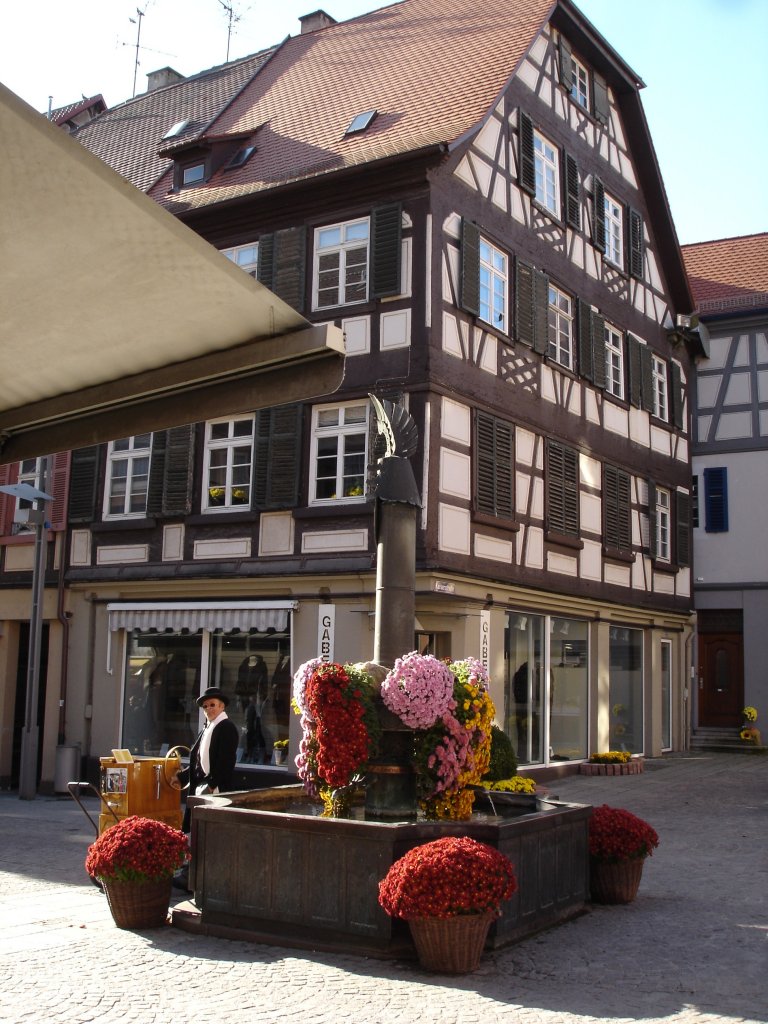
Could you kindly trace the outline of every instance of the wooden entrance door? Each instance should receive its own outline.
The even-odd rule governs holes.
[[[743,638],[741,633],[721,633],[699,635],[699,666],[698,683],[699,725],[703,727],[738,727],[741,723],[741,713],[744,698],[743,683]]]

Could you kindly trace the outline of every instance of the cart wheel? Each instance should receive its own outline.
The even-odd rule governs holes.
[[[170,761],[173,760],[180,763],[180,752],[185,752],[188,756],[190,753],[190,748],[183,745],[176,745],[167,752],[163,761],[163,775],[167,785],[176,788],[173,781],[175,778],[178,767],[174,768],[172,773],[169,777],[170,767]],[[189,781],[187,784],[179,787],[182,791],[189,788]]]

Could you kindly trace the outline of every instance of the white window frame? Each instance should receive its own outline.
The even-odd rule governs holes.
[[[667,363],[657,355],[652,354],[652,385],[653,415],[666,422],[668,415],[668,398]]]
[[[189,165],[183,168],[181,174],[183,187],[187,187],[199,184],[205,182],[205,163],[200,163]]]
[[[328,505],[339,501],[361,503],[366,500],[365,487],[368,462],[369,404],[366,399],[353,402],[322,405],[313,407],[310,470],[310,505]],[[330,475],[329,470],[332,465],[335,470],[335,477]],[[362,452],[358,449],[362,437]]]
[[[560,218],[560,156],[558,148],[539,132],[534,130],[535,197],[538,203],[554,216]]]
[[[622,205],[612,196],[606,192],[604,196],[605,248],[605,258],[619,268],[624,268],[624,210]]]
[[[548,357],[568,369],[573,369],[574,341],[574,307],[573,298],[550,282],[548,292]]]
[[[117,520],[146,517],[153,434],[150,432],[110,441],[107,451],[107,461],[103,505],[103,520]],[[137,498],[140,502],[141,490],[136,490],[137,483],[143,476],[143,507],[136,509],[130,507]],[[119,500],[120,496],[115,485],[120,480],[122,484],[122,510],[116,511],[113,507],[113,498]],[[146,459],[146,472],[140,471],[139,464]],[[125,470],[124,474],[116,476],[116,469]]]
[[[258,266],[258,242],[253,242],[220,250],[227,258],[253,277],[256,277]]]
[[[622,334],[614,327],[606,322],[604,329],[605,354],[606,366],[606,378],[605,391],[616,398],[624,399],[625,395],[624,386],[624,350]]]
[[[656,560],[662,562],[670,562],[671,558],[671,494],[669,490],[657,487],[655,490],[656,504]]]
[[[330,309],[341,306],[365,303],[368,299],[370,256],[370,217],[327,225],[315,229],[314,242],[313,310]],[[336,301],[324,301],[323,291],[331,291],[321,280],[321,274],[334,274],[333,267],[327,262],[337,256],[338,280],[336,290]],[[365,247],[365,262],[348,264],[349,255]],[[334,233],[338,233],[338,241],[329,240]],[[362,295],[355,294],[362,284]],[[365,237],[360,237],[364,225]]]
[[[587,68],[576,58],[571,56],[572,73],[571,96],[577,104],[587,110],[590,110],[590,94],[589,83],[590,77]]]
[[[479,314],[480,318],[502,332],[507,332],[508,286],[508,256],[481,237],[479,247],[480,269],[480,297]]]
[[[255,432],[255,416],[252,414],[206,421],[203,481],[202,510],[211,514],[236,510],[247,511],[251,506],[253,479],[253,447]],[[247,461],[237,450],[248,446],[250,451]],[[250,424],[250,434],[244,432],[245,424]],[[220,428],[226,424],[225,436]]]

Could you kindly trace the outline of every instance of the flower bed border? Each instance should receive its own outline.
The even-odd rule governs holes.
[[[644,772],[644,759],[643,755],[633,755],[629,762],[621,763],[581,763],[579,766],[579,773],[584,775],[595,776],[635,775]]]

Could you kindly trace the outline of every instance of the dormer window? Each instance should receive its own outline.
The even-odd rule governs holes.
[[[239,149],[226,166],[224,170],[231,170],[243,166],[255,151],[257,147],[254,145],[249,145]]]
[[[351,122],[345,131],[345,135],[349,135],[363,132],[371,123],[378,112],[374,109],[357,115]]]
[[[162,138],[163,141],[177,137],[181,135],[190,123],[190,119],[185,119],[175,123]]]
[[[196,163],[183,168],[182,173],[182,185],[185,186],[195,185],[205,180],[205,163]]]

